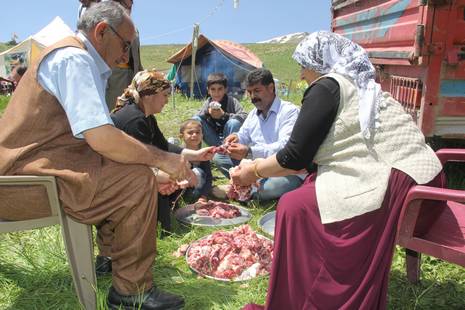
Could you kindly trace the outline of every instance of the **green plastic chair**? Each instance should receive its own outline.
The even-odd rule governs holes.
[[[24,194],[27,195],[28,186],[44,186],[47,193],[51,212],[50,216],[41,218],[17,221],[0,221],[0,233],[5,233],[28,230],[60,224],[61,230],[73,278],[75,289],[80,302],[86,309],[91,310],[96,309],[96,278],[94,264],[92,228],[90,225],[79,223],[65,213],[60,206],[55,179],[53,176],[0,176],[0,186],[24,186]]]

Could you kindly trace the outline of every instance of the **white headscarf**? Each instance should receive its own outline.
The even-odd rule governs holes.
[[[299,43],[292,57],[303,67],[317,72],[321,74],[336,73],[343,75],[353,81],[358,91],[359,101],[359,120],[362,133],[366,139],[372,138],[381,106],[381,88],[379,84],[375,82],[375,69],[369,60],[366,52],[361,46],[338,34],[325,31],[319,31],[310,34]]]

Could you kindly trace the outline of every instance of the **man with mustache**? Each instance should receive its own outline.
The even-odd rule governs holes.
[[[276,94],[274,79],[271,72],[267,69],[259,68],[249,73],[247,77],[247,91],[255,107],[248,115],[239,131],[226,137],[224,141],[228,145],[228,151],[231,158],[239,160],[246,158],[256,159],[259,158],[265,158],[274,154],[284,147],[288,140],[299,112],[299,108],[291,103],[280,99]],[[256,192],[252,194],[252,199],[266,200],[270,200],[278,198],[285,193],[299,187],[302,183],[303,175],[291,175],[283,177],[260,178],[260,186]]]

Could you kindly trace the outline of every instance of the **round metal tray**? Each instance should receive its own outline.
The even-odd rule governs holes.
[[[191,242],[190,244],[186,251],[185,256],[186,263],[193,272],[205,278],[221,281],[226,282],[239,282],[251,280],[251,279],[256,278],[265,277],[269,274],[252,277],[241,277],[243,278],[238,277],[230,279],[224,278],[220,278],[204,274],[199,271],[191,266],[188,262],[188,257],[192,244],[201,240],[205,239],[210,235],[208,235]],[[273,244],[273,240],[272,240],[267,237],[257,233],[257,237],[271,241]]]
[[[249,221],[252,217],[250,213],[246,208],[239,206],[235,204],[231,204],[240,209],[241,215],[237,217],[229,219],[214,218],[210,216],[200,216],[195,213],[195,204],[191,204],[181,208],[177,209],[175,212],[175,218],[179,221],[186,224],[192,225],[213,227],[218,226],[223,226],[236,225],[243,224]]]
[[[272,212],[267,213],[261,217],[258,221],[258,225],[262,231],[271,236],[274,237],[276,211],[272,211]]]

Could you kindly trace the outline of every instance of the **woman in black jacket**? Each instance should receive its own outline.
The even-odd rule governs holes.
[[[211,159],[213,155],[213,147],[208,147],[197,150],[184,149],[174,144],[168,142],[159,128],[154,114],[161,113],[168,100],[171,90],[170,82],[165,78],[163,74],[154,70],[145,70],[137,73],[133,79],[131,84],[118,99],[117,104],[111,115],[113,121],[116,127],[144,143],[152,145],[166,151],[182,154],[188,161],[207,161]],[[155,168],[154,171],[157,175],[159,196],[158,199],[158,218],[161,223],[164,230],[171,231],[170,214],[170,195],[180,188],[196,186],[197,180],[192,179],[187,182],[179,182],[170,179],[168,174]]]

